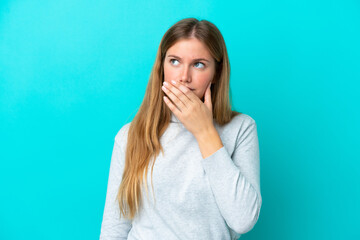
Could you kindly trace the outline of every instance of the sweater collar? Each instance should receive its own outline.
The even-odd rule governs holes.
[[[181,123],[181,121],[176,117],[174,113],[171,112],[171,117],[170,122],[177,123]]]

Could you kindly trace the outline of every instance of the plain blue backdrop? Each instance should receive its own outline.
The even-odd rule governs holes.
[[[0,184],[0,239],[8,240],[23,239],[99,239],[112,149],[115,135],[124,124],[131,121],[142,101],[160,40],[167,29],[181,18],[194,17],[211,21],[220,29],[227,45],[231,67],[231,90],[234,109],[250,115],[257,121],[260,148],[262,208],[258,222],[242,239],[360,239],[358,228],[360,211],[359,151],[360,11],[360,1],[341,0],[325,1],[304,0],[300,1],[278,0],[232,1],[224,2],[208,0],[178,1],[151,1],[9,0],[0,2]]]

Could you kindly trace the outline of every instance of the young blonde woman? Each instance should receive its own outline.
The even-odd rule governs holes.
[[[100,239],[161,240],[185,239],[194,240],[232,240],[251,230],[258,220],[261,207],[259,147],[256,122],[248,115],[231,110],[229,91],[230,65],[224,40],[218,28],[209,21],[187,18],[176,23],[166,32],[161,41],[147,87],[144,99],[133,121],[124,125],[116,135],[111,161],[104,212],[101,228]],[[151,166],[151,174],[147,174]]]

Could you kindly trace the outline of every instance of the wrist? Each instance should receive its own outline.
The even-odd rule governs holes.
[[[219,137],[219,135],[215,127],[213,126],[203,131],[194,136],[197,140],[198,141],[203,142],[207,142],[211,139],[213,139],[217,137]]]
[[[223,147],[223,144],[219,135],[215,127],[212,128],[195,137],[198,143],[203,158],[206,158],[211,155],[218,150]]]

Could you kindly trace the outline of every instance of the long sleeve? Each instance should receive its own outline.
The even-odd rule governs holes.
[[[225,146],[224,146],[211,155],[206,158],[201,160],[206,175],[208,179],[217,204],[222,215],[230,228],[239,234],[243,234],[251,230],[258,220],[262,203],[262,198],[260,192],[260,172],[259,145],[257,131],[257,126],[254,120],[249,117],[244,122],[237,135],[234,151],[231,156]]]
[[[120,219],[120,210],[116,198],[119,187],[122,179],[122,175],[124,166],[124,155],[122,150],[115,137],[115,141],[112,154],[109,173],[108,181],[106,198],[101,227],[100,240],[114,240],[127,239],[128,233],[132,226],[131,220],[124,219],[122,215]]]

